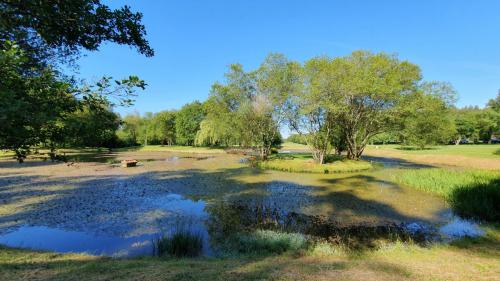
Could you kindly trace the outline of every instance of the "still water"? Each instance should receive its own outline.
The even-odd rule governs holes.
[[[444,226],[453,219],[451,212],[442,199],[437,197],[395,184],[390,176],[399,169],[408,168],[409,164],[383,159],[371,159],[382,162],[385,168],[363,173],[339,174],[300,174],[257,170],[249,167],[238,155],[186,155],[160,152],[148,153],[133,152],[106,156],[105,161],[82,162],[71,166],[61,165],[28,165],[21,175],[11,176],[8,169],[0,170],[0,202],[13,207],[10,213],[0,213],[0,244],[17,247],[64,252],[73,252],[120,257],[151,255],[153,251],[152,241],[161,235],[168,234],[180,227],[186,228],[203,236],[203,255],[214,255],[213,238],[218,234],[213,231],[224,224],[233,224],[236,216],[240,223],[252,227],[251,222],[259,223],[255,218],[272,219],[279,223],[299,217],[304,221],[324,222],[329,225],[339,225],[356,232],[373,230],[372,226],[390,225],[409,226],[413,229],[439,228]],[[126,157],[140,160],[139,167],[125,169],[115,164]],[[292,223],[298,231],[314,231],[317,225],[298,226]],[[227,203],[236,208],[221,207],[221,203]],[[366,228],[354,229],[358,225]],[[11,171],[17,171],[14,165]]]

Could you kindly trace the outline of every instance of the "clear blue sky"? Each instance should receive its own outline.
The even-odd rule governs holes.
[[[156,111],[178,108],[189,101],[206,99],[212,82],[222,79],[229,63],[240,62],[247,69],[255,68],[269,52],[279,52],[294,60],[303,61],[317,55],[341,56],[358,49],[397,53],[400,59],[405,59],[417,64],[421,67],[425,80],[450,81],[459,92],[459,106],[470,105],[483,105],[497,94],[500,84],[500,1],[396,1],[235,1],[107,1],[112,8],[126,4],[143,13],[149,41],[157,54],[152,58],[146,58],[128,47],[111,44],[106,44],[97,52],[88,53],[80,62],[80,76],[91,79],[107,74],[116,78],[134,74],[139,76],[149,84],[148,88],[141,92],[134,107],[116,109],[119,113]]]

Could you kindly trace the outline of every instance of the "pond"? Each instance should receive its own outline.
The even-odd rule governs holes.
[[[345,232],[360,233],[382,232],[408,226],[424,226],[437,229],[453,219],[451,212],[442,199],[392,182],[391,175],[399,169],[408,168],[407,163],[399,165],[393,160],[384,168],[362,173],[334,174],[300,174],[259,170],[250,167],[237,155],[201,155],[160,152],[121,152],[102,156],[106,161],[55,163],[28,162],[20,166],[14,162],[2,163],[0,170],[0,235],[0,245],[66,252],[83,252],[91,254],[123,257],[152,254],[152,240],[162,235],[168,234],[180,227],[199,233],[203,239],[203,255],[217,254],[216,238],[218,229],[227,224],[233,224],[236,216],[245,227],[266,227],[261,223],[272,218],[275,227],[317,235]],[[139,166],[132,168],[123,168],[115,163],[128,158],[139,159]]]

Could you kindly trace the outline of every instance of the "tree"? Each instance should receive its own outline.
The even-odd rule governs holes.
[[[112,148],[118,146],[118,140],[116,132],[119,127],[121,122],[119,116],[110,109],[110,107],[103,106],[98,109],[92,109],[88,106],[85,106],[80,109],[70,114],[65,120],[65,128],[63,131],[67,137],[66,138],[65,143],[75,147],[103,147]]]
[[[134,114],[129,114],[124,117],[120,128],[117,134],[119,138],[125,145],[130,146],[134,146],[139,144],[140,135],[141,117],[138,113]]]
[[[155,135],[161,144],[173,145],[175,143],[176,131],[176,111],[162,111],[158,113],[153,117],[153,123],[155,123]]]
[[[327,106],[329,92],[327,91],[329,80],[328,68],[330,67],[330,60],[324,57],[310,59],[306,62],[302,74],[302,87],[301,91],[295,91],[296,95],[291,97],[292,105],[288,109],[289,123],[292,129],[300,134],[305,140],[312,150],[313,157],[318,163],[323,164],[326,156],[331,152],[335,124],[334,116]]]
[[[333,59],[331,63],[331,69],[328,76],[329,110],[336,115],[342,127],[347,146],[347,158],[352,159],[359,159],[371,137],[383,132],[389,131],[396,121],[398,105],[405,96],[414,92],[421,77],[420,70],[417,66],[406,61],[399,61],[396,57],[382,53],[374,54],[364,51],[355,51],[350,56]]]
[[[198,101],[194,101],[183,106],[177,113],[175,126],[176,130],[176,143],[183,145],[194,145],[197,132],[200,128],[200,124],[204,118],[203,105]]]
[[[61,63],[72,63],[82,50],[97,50],[101,43],[107,41],[133,46],[147,56],[153,56],[153,51],[145,38],[145,30],[141,22],[142,14],[132,13],[127,6],[113,10],[96,0],[58,1],[38,1],[0,0],[0,57],[2,70],[0,74],[0,107],[2,111],[3,124],[0,140],[0,147],[14,150],[21,161],[29,147],[48,140],[52,143],[59,142],[55,137],[62,128],[64,119],[77,108],[88,106],[88,110],[94,110],[114,104],[109,97],[113,97],[121,104],[130,104],[135,88],[144,88],[145,82],[134,76],[125,79],[113,81],[110,77],[105,77],[93,85],[78,83],[68,75],[57,70]]]
[[[98,49],[101,43],[107,41],[136,47],[140,53],[150,56],[154,54],[145,37],[145,27],[141,24],[142,14],[133,12],[126,6],[113,10],[96,0],[55,1],[49,0],[0,0],[0,48],[5,48],[6,41],[12,41],[17,43],[29,59],[30,67],[36,66],[42,69],[49,64],[53,64],[57,61],[68,61],[78,56],[79,52],[83,49],[94,51]]]
[[[406,114],[402,120],[403,124],[402,128],[400,132],[406,144],[415,145],[423,150],[426,146],[438,143],[447,143],[456,133],[455,125],[450,110],[450,104],[445,101],[446,97],[429,91],[424,84],[421,90],[407,97],[410,100],[405,105]],[[447,93],[452,93],[454,92],[451,88]]]
[[[22,162],[29,149],[33,145],[43,141],[50,129],[58,128],[55,124],[58,120],[76,109],[77,101],[71,93],[73,90],[70,84],[58,80],[50,69],[41,70],[36,76],[25,75],[22,70],[26,67],[27,58],[17,46],[11,44],[8,48],[0,50],[0,147],[4,149],[10,149],[15,152],[18,160]]]
[[[230,145],[251,145],[251,141],[244,137],[245,125],[242,119],[241,110],[242,105],[247,102],[254,88],[253,81],[250,75],[243,71],[241,64],[231,64],[229,70],[225,75],[226,81],[222,84],[217,82],[212,85],[209,97],[203,106],[206,117],[200,125],[200,130],[197,135],[196,140],[197,144],[229,146]]]

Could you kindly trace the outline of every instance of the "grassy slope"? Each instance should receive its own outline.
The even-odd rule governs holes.
[[[438,245],[427,247],[397,243],[384,246],[377,250],[361,252],[346,252],[341,249],[318,247],[309,251],[289,252],[279,255],[234,256],[225,258],[170,259],[163,260],[155,258],[117,259],[95,257],[78,254],[61,254],[4,248],[0,248],[0,280],[23,280],[27,279],[48,280],[227,280],[408,280],[492,280],[499,275],[500,249],[500,235],[498,230],[490,229],[486,238],[466,239],[450,245]]]

